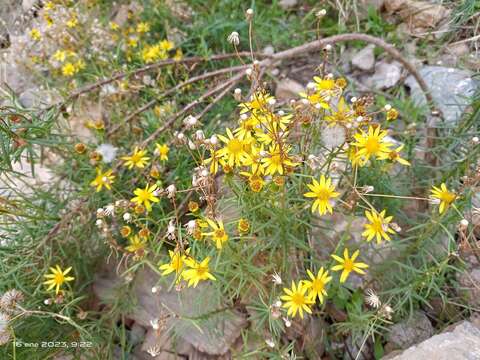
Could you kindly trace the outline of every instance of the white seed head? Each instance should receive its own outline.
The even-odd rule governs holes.
[[[240,88],[236,88],[234,91],[234,99],[237,101],[241,101],[242,90]]]
[[[468,220],[464,219],[463,218],[460,222],[460,225],[465,228],[468,227],[469,223]]]
[[[216,135],[212,135],[210,139],[211,144],[213,145],[217,145],[218,143],[218,139]]]
[[[352,97],[351,99],[351,103],[355,103],[358,99],[356,97]]]
[[[390,104],[386,104],[384,107],[385,110],[388,111],[392,109],[392,106]]]
[[[238,46],[240,42],[239,33],[235,31],[234,31],[227,37],[227,41],[233,45]]]
[[[315,15],[316,15],[317,18],[321,18],[325,16],[327,13],[326,9],[322,9],[318,11],[317,11]]]
[[[132,215],[131,214],[127,212],[128,213],[123,214],[123,220],[127,222],[131,221],[132,217]]]
[[[248,77],[249,77],[251,76],[253,72],[252,68],[247,68],[245,72]]]
[[[250,8],[246,10],[246,16],[247,20],[251,20],[253,17],[254,13],[253,9]]]
[[[151,288],[151,292],[155,294],[156,292],[157,294],[158,288],[154,286],[154,287]]]
[[[480,141],[479,137],[475,136],[476,137],[473,137],[471,141],[475,144],[478,144]]]

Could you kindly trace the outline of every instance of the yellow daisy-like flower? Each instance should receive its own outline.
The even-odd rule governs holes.
[[[332,113],[332,115],[326,116],[325,115],[325,120],[328,122],[329,126],[333,126],[339,123],[344,125],[353,121],[353,116],[354,114],[352,110],[346,103],[343,97],[341,97],[337,105],[337,111]]]
[[[367,133],[360,129],[360,133],[355,134],[354,137],[356,141],[350,144],[357,147],[356,157],[361,159],[366,162],[372,157],[380,160],[384,160],[389,158],[390,150],[391,143],[384,140],[385,136],[388,134],[386,130],[382,130],[379,125],[375,129],[370,125]]]
[[[151,202],[156,203],[160,201],[158,197],[156,196],[155,192],[157,189],[157,185],[155,184],[151,186],[147,184],[145,188],[145,189],[138,188],[134,191],[135,197],[131,199],[131,202],[136,203],[136,204],[145,206],[145,207],[147,211],[151,211],[152,207]]]
[[[208,280],[209,279],[215,281],[215,277],[209,272],[209,265],[210,257],[206,257],[202,262],[198,262],[193,259],[186,259],[186,265],[190,268],[184,271],[182,275],[185,280],[188,281],[188,286],[191,287],[191,286],[196,287],[200,281]]]
[[[32,39],[36,41],[40,41],[42,37],[40,31],[38,29],[34,28],[32,28],[29,34]]]
[[[139,253],[143,252],[147,243],[147,239],[146,238],[142,238],[137,235],[135,235],[129,238],[129,245],[125,247],[125,250],[132,253]]]
[[[52,55],[53,59],[57,61],[62,63],[66,60],[67,56],[67,52],[63,50],[58,50]]]
[[[71,271],[72,267],[69,267],[63,271],[58,264],[56,267],[50,267],[51,273],[43,276],[48,280],[44,281],[44,284],[48,286],[47,291],[49,291],[55,288],[55,294],[58,295],[61,287],[64,283],[74,280],[74,277],[68,276],[66,275]]]
[[[395,232],[389,225],[393,218],[392,216],[385,217],[386,210],[381,211],[383,212],[378,213],[375,211],[370,211],[366,210],[365,214],[367,218],[370,223],[364,224],[365,230],[361,235],[365,237],[367,241],[371,241],[376,236],[377,243],[381,243],[382,239],[389,241],[391,240],[390,234],[394,234]]]
[[[133,154],[128,156],[123,156],[121,159],[125,161],[124,166],[131,170],[134,166],[140,168],[144,168],[150,158],[147,156],[145,156],[147,152],[146,150],[141,150],[137,147],[135,147]]]
[[[440,184],[440,188],[435,186],[431,189],[431,199],[435,199],[440,201],[439,209],[439,213],[441,214],[456,200],[457,196],[455,193],[448,190],[445,183]]]
[[[224,157],[230,167],[236,166],[240,166],[247,154],[245,148],[246,142],[234,136],[229,128],[227,128],[226,131],[228,138],[222,135],[218,135],[220,140],[225,143],[225,147],[219,150],[220,156]]]
[[[150,24],[147,22],[142,22],[138,24],[137,25],[136,31],[139,33],[146,33],[150,31]]]
[[[211,227],[213,231],[207,233],[203,233],[203,235],[210,236],[212,237],[212,240],[214,240],[216,244],[217,249],[221,249],[226,241],[228,241],[229,237],[224,228],[224,224],[221,220],[217,220],[217,222],[214,221],[210,219],[206,219],[207,223]]]
[[[288,309],[286,315],[296,317],[297,311],[303,320],[303,313],[304,311],[311,314],[311,310],[310,307],[314,302],[306,293],[308,289],[301,281],[298,284],[298,286],[292,281],[291,289],[287,288],[283,289],[286,295],[283,295],[279,298],[284,301],[283,307]]]
[[[352,271],[356,272],[360,274],[365,274],[364,269],[368,268],[367,264],[360,262],[354,262],[360,253],[357,249],[350,258],[349,254],[349,250],[345,247],[343,254],[343,258],[340,257],[334,254],[331,255],[333,259],[337,261],[339,264],[332,267],[332,271],[338,271],[342,270],[340,278],[340,283],[344,283],[347,279],[349,275]]]
[[[185,254],[181,254],[180,252],[176,251],[169,250],[170,262],[159,266],[159,269],[162,270],[161,276],[165,276],[175,272],[178,281],[179,281],[184,268],[185,262],[190,249],[186,249]]]
[[[327,283],[331,281],[332,277],[329,275],[328,271],[321,267],[316,277],[310,270],[307,269],[307,274],[311,280],[304,280],[303,283],[305,287],[309,290],[308,296],[311,300],[315,301],[317,297],[322,305],[324,300],[324,296],[327,296],[327,293],[325,289]]]
[[[395,162],[395,161],[401,164],[406,166],[410,166],[410,163],[406,160],[402,158],[401,159],[400,152],[403,149],[404,145],[402,144],[394,150],[391,150],[389,153],[389,158],[390,160]]]
[[[63,65],[61,70],[63,75],[67,77],[70,77],[74,75],[77,71],[75,65],[70,62],[68,62],[64,65]]]
[[[288,154],[291,148],[285,145],[281,148],[278,146],[271,146],[268,152],[268,156],[261,159],[266,175],[274,175],[277,173],[281,175],[285,173],[287,167],[294,167],[298,164],[292,161]]]
[[[107,170],[106,172],[102,172],[101,168],[97,168],[96,171],[96,176],[94,180],[90,183],[91,186],[96,187],[96,192],[97,192],[101,191],[103,187],[104,187],[109,190],[111,189],[111,185],[114,181],[115,177],[112,170]]]
[[[161,162],[162,161],[167,161],[168,159],[168,154],[170,149],[167,144],[158,144],[157,142],[156,147],[156,152],[159,154]]]
[[[322,215],[326,214],[327,212],[332,213],[333,211],[332,200],[340,195],[338,192],[335,192],[335,187],[332,183],[330,178],[327,178],[323,175],[320,176],[319,182],[313,178],[311,184],[306,184],[311,191],[304,194],[305,197],[312,198],[316,198],[312,206],[312,212],[314,212],[318,209],[319,214]]]

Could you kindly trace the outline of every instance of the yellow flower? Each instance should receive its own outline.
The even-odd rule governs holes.
[[[387,210],[383,210],[380,214],[375,211],[370,211],[366,210],[365,214],[370,223],[364,225],[365,230],[361,235],[365,237],[367,241],[371,241],[376,236],[377,243],[381,243],[382,239],[389,241],[391,240],[390,234],[394,234],[395,232],[389,225],[393,218],[392,216],[385,217],[386,211]]]
[[[181,254],[180,252],[176,251],[169,250],[170,262],[159,266],[159,269],[162,270],[161,276],[170,275],[174,271],[179,282],[189,251],[189,249],[186,249],[185,254]]]
[[[125,250],[132,253],[136,253],[140,255],[144,252],[147,241],[147,239],[143,238],[141,238],[137,235],[135,235],[129,238],[129,245],[125,247]]]
[[[197,212],[199,210],[199,206],[198,202],[194,201],[189,201],[188,206],[189,211],[193,213]]]
[[[202,235],[211,236],[213,241],[214,240],[216,244],[217,249],[221,249],[223,245],[228,239],[229,237],[224,228],[224,224],[221,220],[217,220],[217,222],[214,221],[209,219],[205,219],[210,227],[211,227],[213,231],[211,232],[205,233]]]
[[[62,50],[57,50],[53,55],[53,59],[55,60],[63,63],[66,60],[67,56],[67,52]]]
[[[135,147],[133,154],[129,156],[124,156],[120,159],[125,160],[124,166],[128,167],[128,169],[132,169],[134,166],[140,168],[144,168],[150,158],[146,156],[147,151],[138,149],[138,147]]]
[[[340,279],[340,283],[344,283],[352,271],[356,272],[360,274],[365,274],[363,269],[368,268],[367,264],[360,262],[355,262],[355,261],[359,254],[359,250],[357,250],[353,253],[351,257],[349,255],[349,251],[346,247],[343,254],[343,258],[333,254],[331,255],[333,259],[340,263],[332,267],[332,271],[336,271],[343,270]]]
[[[168,159],[169,148],[167,144],[161,144],[161,145],[157,143],[156,146],[156,150],[160,157],[160,160],[165,161],[169,160]]]
[[[301,318],[303,319],[303,311],[311,314],[310,306],[315,302],[306,295],[307,287],[301,282],[299,282],[298,286],[292,281],[291,289],[285,288],[283,289],[286,294],[279,297],[286,302],[282,306],[287,309],[287,315],[295,317],[298,311]]]
[[[219,151],[217,151],[213,149],[214,150],[210,150],[211,157],[209,158],[204,160],[203,163],[206,165],[210,164],[209,168],[210,172],[210,173],[215,174],[218,172],[219,164],[220,160],[222,156]]]
[[[34,28],[29,33],[31,38],[36,41],[40,41],[42,37],[40,31],[38,29]]]
[[[269,148],[268,155],[261,160],[263,164],[261,165],[264,167],[266,175],[273,175],[278,173],[282,176],[285,172],[287,167],[295,167],[297,164],[292,161],[287,153],[291,150],[288,146],[284,145],[281,149],[280,146],[272,146]]]
[[[109,24],[110,29],[114,31],[118,30],[121,27],[118,24],[112,21]]]
[[[76,14],[72,14],[70,18],[66,23],[67,27],[72,28],[76,27],[78,24],[78,20]]]
[[[151,186],[147,184],[145,188],[145,189],[138,188],[134,190],[134,194],[138,196],[131,199],[132,202],[137,204],[140,205],[144,205],[147,211],[151,211],[152,207],[151,202],[155,203],[159,203],[159,198],[155,196],[155,192],[157,189],[157,185],[155,184]]]
[[[327,212],[332,213],[333,211],[332,203],[332,199],[337,197],[341,194],[335,191],[335,186],[331,184],[331,179],[321,175],[319,182],[312,178],[312,184],[306,184],[311,191],[304,194],[305,197],[312,198],[316,198],[312,206],[312,212],[315,212],[317,208],[320,215],[326,214]]]
[[[188,281],[188,286],[196,287],[200,281],[208,280],[208,279],[212,280],[216,280],[214,276],[209,272],[209,265],[210,257],[206,257],[203,261],[199,263],[193,259],[187,259],[186,263],[189,269],[184,271],[182,275],[185,280]]]
[[[66,282],[73,281],[75,277],[65,276],[70,272],[73,267],[69,267],[63,271],[57,264],[55,268],[51,267],[50,268],[51,273],[43,276],[49,280],[44,281],[44,284],[48,286],[47,291],[52,290],[55,286],[55,292],[57,296],[61,286]]]
[[[321,267],[316,277],[310,270],[307,270],[307,273],[310,279],[311,280],[304,280],[303,283],[305,287],[309,290],[308,296],[311,300],[315,301],[318,296],[320,303],[323,303],[324,297],[328,295],[325,289],[326,284],[331,281],[332,277],[328,275],[328,271]]]
[[[325,119],[329,124],[329,126],[333,126],[339,123],[344,125],[353,121],[353,113],[352,109],[349,108],[345,101],[343,97],[341,97],[337,105],[337,111],[332,113],[332,115],[326,116],[325,115]]]
[[[166,52],[172,50],[174,47],[175,46],[174,43],[168,40],[163,40],[161,41],[160,41],[158,45],[159,45],[160,49]]]
[[[238,223],[237,228],[240,233],[247,233],[250,229],[250,224],[248,220],[243,218],[241,218]]]
[[[386,116],[386,120],[389,121],[397,119],[399,114],[397,110],[395,108],[391,108],[391,109],[387,111]]]
[[[449,191],[446,186],[444,182],[440,186],[440,188],[435,186],[431,189],[431,199],[435,199],[440,201],[439,212],[441,214],[456,200],[457,196],[454,192]]]
[[[150,31],[150,24],[147,22],[142,22],[138,24],[137,25],[136,31],[139,33],[146,33]]]
[[[240,166],[247,154],[245,148],[246,142],[234,136],[229,128],[227,128],[226,131],[228,138],[222,135],[218,135],[219,139],[227,145],[219,151],[220,156],[224,157],[230,167],[232,167],[235,165]]]
[[[115,177],[112,170],[107,170],[106,172],[102,172],[101,168],[97,168],[96,171],[96,175],[95,180],[91,181],[90,185],[96,187],[96,192],[97,192],[101,191],[103,187],[104,187],[109,190],[111,189],[111,184],[112,184]]]
[[[403,144],[394,150],[391,150],[389,153],[389,158],[391,161],[395,161],[401,164],[406,166],[410,166],[410,163],[406,160],[402,158],[401,157],[399,153],[403,149],[404,145]]]
[[[69,77],[74,76],[77,71],[75,65],[70,62],[68,62],[64,65],[63,65],[61,70],[63,75]]]
[[[354,135],[356,142],[350,144],[357,147],[357,151],[355,157],[359,158],[366,162],[372,157],[380,160],[384,160],[389,158],[390,151],[390,147],[392,144],[384,140],[385,136],[387,136],[387,131],[381,130],[380,126],[376,127],[375,129],[370,125],[367,133],[362,130],[358,133]]]

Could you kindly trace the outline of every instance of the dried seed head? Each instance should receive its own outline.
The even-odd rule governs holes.
[[[326,9],[322,9],[318,11],[317,11],[315,15],[316,15],[317,18],[321,18],[325,16],[327,13]]]
[[[254,13],[253,9],[249,8],[248,10],[247,8],[246,15],[246,19],[249,21],[253,18],[254,14]]]
[[[240,40],[238,32],[234,31],[227,37],[227,41],[231,44],[235,46],[239,45]]]
[[[15,307],[17,303],[21,303],[24,299],[24,297],[23,293],[15,289],[10,289],[12,290],[9,290],[1,297],[0,302],[0,308],[4,309],[6,310],[15,308]]]
[[[240,101],[242,100],[241,98],[242,90],[240,88],[236,88],[234,91],[234,98],[236,101]]]

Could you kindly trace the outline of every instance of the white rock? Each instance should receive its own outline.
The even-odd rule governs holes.
[[[367,85],[379,90],[386,89],[390,88],[396,85],[399,81],[401,77],[402,73],[402,66],[399,62],[395,61],[390,63],[384,61],[378,62],[375,66],[375,73],[371,77],[367,79],[366,84]]]
[[[299,0],[280,0],[279,4],[282,9],[286,10],[293,7],[297,5],[298,1]]]
[[[296,81],[288,78],[279,81],[276,88],[275,97],[280,100],[286,100],[294,98],[298,98],[298,93],[304,91],[304,87]]]
[[[480,359],[480,329],[476,327],[471,323],[467,321],[463,321],[455,327],[452,331],[443,333],[432,337],[415,346],[413,346],[399,355],[389,355],[382,360],[416,360],[422,359],[443,360],[476,360]]]
[[[375,63],[374,48],[376,47],[373,45],[369,45],[364,48],[355,54],[353,56],[351,60],[353,66],[365,71],[370,71],[374,69]]]

